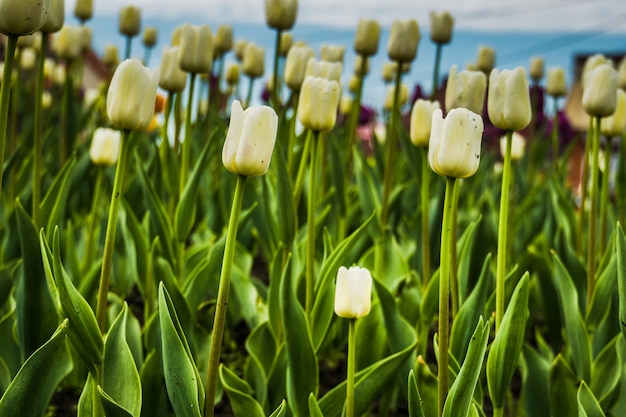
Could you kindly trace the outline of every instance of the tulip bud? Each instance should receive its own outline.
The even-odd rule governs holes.
[[[253,43],[248,43],[246,47],[243,59],[242,66],[242,72],[251,78],[257,78],[262,76],[264,72],[264,48],[260,47]]]
[[[398,63],[396,62],[386,62],[383,66],[383,78],[384,82],[388,83],[392,82],[395,78]]]
[[[513,70],[504,70],[501,72],[497,69],[492,70],[489,80],[488,103],[488,114],[491,121],[496,127],[507,130],[516,131],[520,130],[526,127],[530,122],[532,114],[528,81],[523,67],[518,67]]]
[[[17,43],[17,49],[30,48],[39,48],[41,43],[41,32],[36,32],[29,35],[23,36],[19,36]]]
[[[478,70],[483,72],[489,74],[495,65],[495,49],[485,46],[480,46],[478,50],[477,55],[476,66]]]
[[[87,26],[79,26],[82,32],[81,35],[81,42],[80,40],[81,48],[81,52],[83,53],[90,49],[91,47],[93,34],[92,33],[92,29]]]
[[[411,112],[410,125],[410,138],[412,143],[416,146],[427,147],[429,144],[432,122],[432,115],[435,109],[439,109],[440,105],[438,101],[433,101],[418,99],[414,104]]]
[[[314,58],[309,58],[306,66],[305,77],[319,77],[337,81],[339,84],[342,70],[342,64],[338,62],[318,61]]]
[[[612,62],[607,59],[604,55],[600,54],[596,54],[592,56],[587,58],[583,66],[581,74],[581,82],[583,90],[585,89],[586,79],[588,75],[592,70],[598,66],[606,64],[612,66]]]
[[[590,70],[585,76],[585,83],[583,87],[583,93],[582,102],[585,112],[590,116],[606,117],[612,115],[615,111],[617,104],[617,72],[610,64],[601,64]]]
[[[181,69],[179,63],[180,47],[171,47],[165,46],[161,57],[160,72],[159,86],[169,92],[179,93],[183,91],[186,85],[187,77],[187,73]]]
[[[109,166],[114,165],[117,161],[120,147],[121,137],[121,131],[100,127],[94,131],[89,153],[91,161],[95,164],[101,166]]]
[[[321,48],[321,61],[343,63],[344,58],[345,46],[341,45],[335,45],[323,44]]]
[[[157,39],[158,31],[156,27],[148,27],[144,29],[142,42],[143,40],[143,45],[147,48],[151,48],[155,46],[157,42]]]
[[[340,88],[337,81],[324,78],[307,76],[302,84],[297,112],[298,118],[301,124],[306,128],[311,130],[320,132],[329,131],[335,126],[337,110],[340,92]]]
[[[52,94],[48,91],[44,91],[42,94],[42,108],[45,109],[49,109],[52,104]]]
[[[565,72],[563,68],[560,67],[548,69],[547,74],[547,78],[546,91],[548,95],[555,97],[559,97],[564,96],[567,92],[565,77]]]
[[[391,60],[401,62],[410,62],[414,60],[417,54],[417,49],[420,39],[420,33],[418,24],[416,20],[413,19],[402,21],[397,20],[392,23],[388,44],[388,55]]]
[[[353,99],[349,96],[342,96],[340,100],[339,106],[339,110],[341,114],[345,115],[349,115],[351,112],[353,104]]]
[[[221,56],[229,51],[233,48],[233,31],[232,26],[228,25],[220,25],[216,31],[213,44],[213,48],[217,56]]]
[[[298,8],[298,0],[265,0],[266,21],[268,26],[275,29],[284,30],[289,30],[294,26]]]
[[[46,18],[46,13],[49,6],[49,0],[32,1],[18,0],[0,0],[0,33],[7,35],[15,35],[22,36],[31,34],[41,29],[45,22]]]
[[[395,86],[389,86],[386,98],[384,105],[384,109],[387,111],[392,111],[394,104]],[[398,106],[401,107],[407,102],[408,98],[408,86],[404,83],[400,85],[400,89],[398,97]]]
[[[211,71],[212,63],[212,36],[210,28],[206,25],[200,26],[194,26],[186,24],[181,27],[180,34],[180,43],[179,64],[182,70],[190,73],[203,74],[207,74]]]
[[[357,76],[352,76],[349,81],[348,88],[348,89],[351,93],[356,94],[358,91],[360,80]]]
[[[119,19],[119,32],[123,35],[130,37],[133,37],[139,34],[140,30],[141,22],[141,11],[138,7],[132,6],[125,6],[120,10]]]
[[[482,117],[472,111],[462,108],[457,108],[449,111],[445,120],[441,109],[434,109],[432,116],[432,124],[429,142],[429,150],[428,159],[432,170],[441,176],[460,178],[467,178],[475,174],[480,162],[481,144],[484,127]]]
[[[22,70],[29,71],[34,68],[37,61],[37,52],[33,48],[27,47],[29,48],[23,48],[20,55],[20,61],[19,65]]]
[[[64,24],[65,10],[65,0],[50,0],[49,7],[47,10],[47,16],[44,24],[41,29],[41,32],[46,33],[51,33],[58,32],[62,28]]]
[[[348,268],[341,266],[338,271],[337,275],[334,304],[334,310],[336,315],[343,318],[353,319],[357,319],[368,315],[371,309],[372,276],[368,269],[355,266]]]
[[[114,45],[106,45],[102,59],[103,63],[108,69],[113,70],[119,65],[119,57],[117,47]]]
[[[86,89],[84,94],[83,103],[86,108],[92,107],[97,101],[101,96],[101,91],[99,88],[95,88],[91,87]]]
[[[364,77],[365,76],[369,73],[369,60],[367,56],[361,55],[357,55],[355,58],[354,70],[354,74],[358,76]],[[365,60],[365,66],[363,71],[363,69],[363,60]]]
[[[514,132],[512,136],[511,145],[511,161],[518,161],[522,159],[524,155],[525,151],[526,141],[524,137],[520,134],[518,132]],[[500,137],[500,149],[502,157],[504,158],[506,150],[506,146],[507,140],[506,136]]]
[[[123,129],[132,130],[138,130],[145,129],[150,123],[154,115],[157,89],[160,77],[159,70],[151,71],[147,68],[137,59],[127,59],[120,64],[113,75],[108,91],[106,108],[108,116],[112,123]]]
[[[461,107],[470,110],[475,113],[482,114],[484,103],[485,93],[487,86],[487,80],[486,75],[482,72],[465,70],[458,72],[455,64],[451,69],[448,78],[445,93],[445,106],[447,111],[452,109]]]
[[[54,70],[55,64],[56,66],[55,61],[51,58],[45,58],[44,63],[44,78],[48,80],[52,78],[52,75]]]
[[[59,32],[54,35],[52,42],[52,49],[58,58],[71,60],[79,57],[82,51],[82,40],[83,32],[81,27],[77,26],[71,26],[65,25]]]
[[[57,86],[62,86],[65,84],[66,76],[66,70],[64,66],[62,65],[56,65],[54,68],[52,75],[52,83]]]
[[[293,44],[293,35],[290,33],[286,32],[281,34],[279,49],[279,55],[283,57],[287,56],[289,51]]]
[[[539,57],[532,57],[530,62],[529,73],[532,80],[537,83],[543,78],[544,72],[544,62],[543,58]]]
[[[311,48],[307,46],[293,46],[287,55],[284,70],[284,77],[285,83],[292,91],[299,91],[304,80],[308,62],[310,58],[314,58],[315,54]]]
[[[267,106],[250,106],[244,111],[241,104],[238,100],[234,100],[231,106],[231,114],[229,127],[225,141],[222,156],[222,160],[226,169],[235,174],[249,176],[258,176],[263,175],[267,172],[271,159],[276,139],[278,126],[278,118],[274,110]]]
[[[618,67],[618,86],[622,89],[626,90],[626,57],[625,57],[623,58],[622,58]]]
[[[226,69],[226,71],[225,78],[228,85],[231,86],[235,85],[239,83],[240,75],[239,65],[236,63],[230,63]]]
[[[431,10],[430,17],[431,26],[430,31],[430,37],[433,42],[439,44],[446,44],[450,43],[452,36],[452,32],[453,28],[454,20],[450,14],[446,11],[439,13],[432,11]]]
[[[245,54],[245,50],[247,46],[247,41],[243,40],[236,40],[234,46],[236,59],[242,62]]]
[[[602,134],[609,137],[622,136],[626,131],[626,92],[618,88],[617,93],[617,102],[615,112],[611,115],[607,117],[603,117],[601,120],[601,125],[600,129]]]
[[[354,50],[358,55],[367,56],[371,56],[377,53],[381,29],[379,23],[374,20],[370,20],[360,19],[358,22],[354,42]]]
[[[74,11],[74,14],[77,19],[83,22],[88,20],[92,18],[93,12],[93,0],[76,0]]]

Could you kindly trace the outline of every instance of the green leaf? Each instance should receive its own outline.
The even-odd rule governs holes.
[[[283,400],[277,408],[269,417],[285,417],[287,413],[287,406],[285,400]]]
[[[68,192],[72,181],[68,181],[69,175],[71,173],[76,161],[75,157],[72,157],[64,166],[62,170],[58,173],[40,205],[40,214],[42,223],[46,225],[46,230],[51,234],[55,226],[64,224],[63,219]],[[47,236],[49,240],[52,236],[50,234]]]
[[[579,377],[584,380],[590,380],[591,374],[591,356],[589,342],[584,323],[578,308],[578,295],[573,283],[567,271],[561,262],[557,254],[552,252],[554,263],[554,277],[555,285],[559,297],[560,305],[569,347],[572,353],[574,367]]]
[[[550,416],[576,416],[578,412],[577,409],[577,398],[576,387],[579,381],[564,360],[560,353],[552,363],[549,374]]]
[[[601,404],[604,406],[612,395],[615,390],[619,390],[619,383],[623,370],[620,356],[617,351],[617,344],[622,336],[618,333],[604,348],[593,361],[591,372],[591,382],[589,387]]]
[[[154,417],[170,417],[169,408],[169,400],[167,394],[166,388],[163,383],[164,380],[161,357],[156,348],[152,348],[143,362],[140,373],[142,389],[142,415]]]
[[[324,417],[314,394],[312,392],[309,396],[308,402],[309,406],[309,416],[312,417]]]
[[[605,415],[597,400],[587,385],[585,381],[582,381],[577,393],[578,413],[578,417],[605,417]]]
[[[587,307],[585,320],[588,332],[593,332],[601,323],[606,317],[610,309],[607,304],[611,303],[612,297],[615,291],[616,281],[618,274],[618,256],[613,256],[606,267],[602,271],[596,280],[591,300],[589,306]]]
[[[17,307],[17,332],[22,350],[23,359],[29,356],[43,344],[54,330],[58,323],[56,315],[54,314],[55,308],[53,301],[49,293],[38,240],[37,231],[31,219],[18,200],[15,208],[17,219],[20,245],[22,256],[22,274],[18,275],[15,292]]]
[[[102,403],[98,391],[97,381],[95,381],[93,376],[90,372],[87,377],[87,380],[84,386],[79,399],[77,413],[78,417],[90,417],[98,415],[96,407],[100,407]]]
[[[176,208],[174,221],[175,227],[175,234],[178,242],[184,242],[189,235],[193,226],[196,216],[197,201],[201,177],[206,171],[206,165],[205,161],[211,144],[211,140],[208,140],[201,154],[196,162],[196,164],[186,184],[184,190]]]
[[[619,318],[620,328],[623,336],[626,338],[626,241],[622,227],[618,222],[617,227],[616,238],[617,266],[618,295],[619,303]]]
[[[128,307],[125,302],[123,308],[109,330],[106,339],[105,346],[104,377],[103,390],[109,396],[121,407],[131,415],[135,417],[139,416],[141,412],[142,396],[140,378],[130,349],[126,337],[126,332],[128,311]]]
[[[318,364],[309,330],[309,325],[304,311],[298,301],[292,288],[292,278],[286,273],[281,277],[281,296],[280,301],[288,364],[287,369],[287,397],[290,408],[295,417],[303,417],[308,415],[308,397],[311,392],[317,395],[318,385]],[[290,269],[286,267],[285,272]]]
[[[527,344],[523,348],[521,364],[522,384],[522,392],[523,406],[526,411],[527,415],[535,417],[550,417],[549,394],[549,378],[550,360],[543,357]]]
[[[527,272],[518,284],[506,310],[500,327],[492,344],[488,358],[486,371],[489,391],[492,402],[496,408],[503,408],[506,395],[509,391],[509,386],[514,372],[517,367],[524,340],[526,324],[529,315],[528,308],[529,282],[529,276]]]
[[[409,374],[408,393],[408,401],[409,417],[425,417],[424,412],[422,406],[422,400],[419,394],[414,372],[412,369]]]
[[[106,417],[134,417],[128,411],[115,402],[115,400],[109,396],[106,392],[105,393],[99,385],[97,388]]]
[[[191,354],[171,300],[164,285],[159,283],[159,318],[161,333],[163,368],[168,395],[172,406],[177,416],[181,417],[188,416],[197,417],[201,415],[200,407],[203,402],[201,384],[198,372],[192,359]]]
[[[219,374],[220,380],[229,400],[233,413],[235,417],[265,417],[262,407],[252,396],[252,390],[246,381],[242,380],[231,370],[221,364],[219,368]]]
[[[489,336],[489,324],[484,324],[481,316],[470,341],[465,359],[457,376],[449,392],[444,406],[443,417],[467,417],[470,411],[471,402],[482,367],[485,353]]]
[[[68,320],[64,320],[49,340],[28,358],[19,371],[0,400],[0,416],[43,416],[53,394],[61,382],[72,370],[73,364],[66,345],[66,336],[68,325]]]

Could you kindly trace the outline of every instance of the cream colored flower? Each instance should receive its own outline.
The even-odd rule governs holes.
[[[0,33],[7,35],[16,35],[21,36],[31,34],[41,29],[45,22],[47,9],[48,9],[50,0],[0,0]]]
[[[430,20],[431,24],[430,33],[430,37],[432,41],[438,44],[446,44],[450,42],[452,37],[452,33],[454,22],[454,20],[450,14],[446,11],[439,13],[432,11],[430,13]]]
[[[298,9],[298,0],[265,0],[266,21],[268,26],[275,29],[288,30],[294,26]]]
[[[298,103],[297,115],[300,122],[305,128],[315,131],[322,132],[331,130],[335,126],[338,103],[340,92],[340,88],[337,81],[324,78],[307,76],[303,82]]]
[[[358,55],[367,56],[371,56],[377,54],[381,29],[378,21],[372,20],[360,19],[358,22],[354,42],[354,50]]]
[[[211,31],[208,25],[196,26],[189,24],[186,24],[180,27],[179,37],[180,35],[179,44],[180,48],[179,63],[181,69],[189,73],[203,74],[207,74],[211,71],[212,63],[212,57],[213,39]]]
[[[543,58],[535,56],[531,58],[530,62],[529,71],[530,76],[533,81],[538,82],[543,78],[544,72],[544,62]]]
[[[416,146],[427,147],[429,144],[432,122],[432,116],[435,109],[439,109],[440,105],[438,101],[433,101],[418,99],[414,104],[411,112],[410,125],[410,138],[412,143]]]
[[[617,105],[617,73],[611,64],[601,64],[588,71],[585,75],[585,83],[583,87],[583,94],[582,101],[583,107],[586,113],[591,116],[607,117],[614,113]]]
[[[547,74],[547,79],[546,90],[547,94],[556,97],[561,97],[566,95],[567,91],[565,76],[565,71],[562,67],[557,67],[548,69]]]
[[[310,47],[302,45],[303,46],[293,46],[289,51],[285,62],[284,73],[285,84],[291,89],[295,91],[299,91],[304,80],[308,61],[309,59],[314,57],[315,53]]]
[[[480,46],[477,52],[477,56],[476,65],[477,69],[487,74],[491,72],[495,65],[495,51],[493,48],[486,46]]]
[[[141,11],[138,7],[132,6],[125,6],[120,10],[119,19],[119,30],[121,34],[129,37],[133,37],[139,34],[141,26]]]
[[[77,26],[71,26],[65,25],[60,31],[53,36],[52,44],[52,48],[58,58],[65,59],[75,59],[79,57],[83,49],[82,46],[83,32],[81,27]]]
[[[105,166],[109,166],[113,165],[117,162],[119,153],[121,138],[121,132],[118,130],[100,127],[95,130],[93,134],[89,153],[91,161],[96,165]]]
[[[337,45],[323,44],[321,48],[321,54],[320,52],[321,61],[334,62],[338,62],[343,64],[344,57],[345,47],[344,45]]]
[[[420,39],[420,33],[418,24],[416,20],[412,19],[403,21],[397,20],[392,23],[387,50],[388,50],[388,56],[391,60],[401,62],[410,62],[414,60],[417,54],[417,49]]]
[[[216,55],[220,56],[231,50],[233,47],[233,30],[232,26],[228,25],[220,25],[217,30],[214,37],[213,48]]]
[[[51,33],[58,32],[62,28],[64,24],[65,10],[65,0],[50,0],[49,7],[47,10],[47,15],[44,24],[40,30],[44,33]]]
[[[158,29],[155,27],[148,27],[144,29],[142,41],[144,46],[148,48],[151,48],[155,46],[157,42],[158,33]]]
[[[251,78],[257,78],[262,77],[264,73],[265,55],[265,49],[253,43],[248,43],[246,46],[244,55],[242,63],[242,72],[246,75]]]
[[[528,82],[525,71],[523,67],[518,67],[513,70],[503,70],[493,69],[490,75],[489,81],[488,104],[488,111],[489,117],[494,126],[506,130],[517,131],[526,127],[530,122],[532,114],[530,102],[530,95]]]
[[[513,132],[511,143],[511,161],[518,161],[522,159],[525,153],[526,139],[522,135],[517,132]],[[504,157],[506,150],[506,143],[507,139],[505,135],[500,138],[500,149],[502,157]]]
[[[169,92],[179,93],[183,91],[186,85],[187,79],[187,73],[180,68],[179,61],[180,47],[172,47],[164,46],[161,58],[160,71],[159,86]]]
[[[457,67],[455,64],[451,69],[448,78],[445,93],[445,106],[447,111],[460,107],[468,109],[475,113],[482,114],[487,84],[487,80],[486,76],[483,72],[477,71],[464,70],[460,72],[457,71]]]
[[[337,275],[334,304],[334,310],[336,315],[343,318],[353,319],[357,319],[368,315],[371,309],[372,276],[368,269],[355,266],[348,268],[341,266],[338,271]]]
[[[621,137],[626,131],[626,91],[619,89],[617,91],[617,101],[616,108],[613,114],[607,117],[601,118],[601,133],[606,136],[615,137]]]
[[[81,21],[86,21],[92,18],[93,12],[93,0],[76,0],[74,11],[74,15]]]
[[[310,58],[308,59],[305,73],[305,77],[319,77],[337,81],[339,84],[342,71],[342,64],[338,62],[319,61],[314,58]]]

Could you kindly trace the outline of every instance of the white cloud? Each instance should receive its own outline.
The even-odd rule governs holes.
[[[436,10],[448,10],[455,17],[456,27],[464,29],[497,30],[583,31],[626,31],[626,10],[623,0],[527,0],[523,2],[516,0],[439,0],[436,4]],[[415,18],[423,26],[428,26],[430,10],[434,9],[432,0],[299,0],[298,22],[302,24],[322,24],[347,27],[354,27],[358,18],[374,18],[384,25],[388,25],[395,19]],[[264,19],[264,0],[111,0],[105,1],[95,0],[95,14],[116,14],[122,6],[131,4],[141,7],[146,16],[170,17],[174,19],[184,18],[188,16],[203,17],[211,21],[222,21],[226,23],[262,23]],[[68,2],[68,12],[73,11],[74,1]]]

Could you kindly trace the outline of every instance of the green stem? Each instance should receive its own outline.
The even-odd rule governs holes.
[[[91,209],[87,229],[86,251],[85,255],[83,271],[85,275],[91,266],[93,260],[95,248],[99,239],[95,239],[95,226],[97,222],[97,212],[99,207],[102,182],[104,168],[100,166],[96,166],[96,177],[93,190],[93,196]]]
[[[494,407],[493,412],[493,417],[503,417],[504,415],[504,407]]]
[[[346,398],[346,408],[345,417],[354,417],[355,399],[354,386],[356,369],[355,365],[356,361],[356,319],[349,319],[348,353],[347,360]]]
[[[304,179],[305,172],[307,167],[307,159],[311,149],[313,145],[313,133],[309,130],[306,136],[305,146],[302,153],[299,167],[298,172],[294,186],[294,207],[297,208],[302,190]]]
[[[459,307],[458,271],[457,260],[457,226],[458,210],[459,188],[455,187],[453,195],[453,200],[451,218],[452,216],[451,235],[452,243],[450,246],[450,272],[451,310],[452,321],[457,314]]]
[[[433,77],[431,97],[430,98],[433,102],[436,98],[438,87],[439,76],[442,50],[443,45],[440,43],[436,43],[436,50],[434,66]]]
[[[591,144],[593,140],[593,118],[590,116],[585,144],[583,160],[583,168],[581,182],[581,195],[580,208],[578,222],[578,234],[577,247],[578,251],[582,256],[583,250],[583,241],[585,222],[585,217],[586,203],[588,191],[589,173],[589,163],[591,148]]]
[[[256,80],[252,77],[250,77],[249,82],[247,96],[244,106],[244,108],[246,108],[250,106],[251,101],[252,97],[254,80]]]
[[[553,161],[555,170],[558,174],[559,170],[559,151],[558,120],[558,97],[554,96],[554,112],[552,130],[552,145]]]
[[[299,97],[299,91],[294,91],[292,95],[293,99],[293,111],[292,116],[290,120],[289,127],[289,133],[287,147],[287,151],[288,171],[291,178],[293,175],[295,162],[294,161],[295,152],[294,152],[296,136],[295,131],[297,116],[297,112]]]
[[[271,102],[273,107],[278,111],[279,103],[279,94],[278,75],[279,57],[281,37],[282,33],[282,29],[276,29],[276,36],[273,66],[274,71],[273,74],[273,82],[271,92]]]
[[[44,64],[47,48],[47,37],[45,33],[41,37],[40,51],[38,59],[37,79],[34,110],[34,132],[33,155],[32,208],[32,215],[34,224],[37,228],[41,227],[40,216],[41,186],[41,158],[42,136],[42,127],[43,123],[42,116],[42,101],[44,74]]]
[[[242,175],[238,175],[228,228],[217,299],[212,337],[211,337],[206,386],[204,417],[213,417],[214,413],[215,397],[219,364],[229,295],[229,290],[236,243],[238,224],[242,205],[244,188],[247,177]]]
[[[511,175],[511,148],[513,131],[508,130],[506,133],[506,149],[504,157],[502,179],[500,206],[498,229],[497,262],[496,273],[496,334],[503,319],[505,302],[505,291],[504,284],[506,271],[507,238],[508,220],[509,194]]]
[[[126,36],[125,58],[125,59],[129,59],[131,55],[131,51],[132,37],[130,36]]]
[[[306,274],[305,278],[306,286],[305,308],[306,314],[309,319],[309,323],[311,323],[311,314],[315,298],[314,296],[315,270],[314,266],[315,258],[315,242],[316,238],[315,233],[316,187],[315,181],[318,167],[318,151],[316,146],[319,141],[320,131],[313,131],[312,138],[314,143],[311,146],[311,156],[309,170],[309,183],[307,207],[307,231],[306,254]]]
[[[607,239],[608,206],[609,208],[609,179],[611,171],[610,169],[611,153],[612,150],[611,143],[612,138],[607,135],[604,156],[604,171],[602,177],[602,185],[600,199],[600,232],[599,245],[600,249],[599,252],[601,257],[606,247]]]
[[[6,53],[2,84],[0,87],[0,168],[4,163],[4,159],[5,147],[7,139],[7,132],[8,116],[10,92],[13,64],[18,35],[9,35],[6,48]],[[2,190],[3,169],[0,169],[0,195]]]
[[[595,122],[592,132],[592,151],[590,165],[591,170],[590,195],[590,206],[588,231],[587,264],[587,302],[589,303],[594,290],[596,261],[596,255],[597,211],[598,195],[599,155],[600,117],[596,116],[592,118]]]
[[[422,148],[422,167],[421,190],[421,218],[422,226],[421,230],[422,236],[422,274],[423,288],[425,289],[430,279],[431,274],[430,257],[430,241],[429,218],[429,208],[430,198],[429,194],[430,170],[428,159],[428,148]]]
[[[181,155],[181,163],[179,181],[179,197],[182,196],[187,180],[189,172],[190,156],[192,137],[192,133],[191,118],[193,102],[193,96],[196,79],[198,74],[192,73],[190,75],[190,88],[188,94],[188,99],[185,122],[185,139],[182,144]]]
[[[439,342],[438,387],[438,406],[439,416],[441,417],[448,392],[448,384],[449,376],[448,365],[449,361],[448,356],[449,334],[449,304],[450,288],[449,284],[450,276],[450,251],[452,243],[452,214],[453,210],[455,189],[457,185],[456,178],[450,177],[446,177],[446,184],[442,225],[440,260],[439,306],[438,331]]]
[[[126,162],[131,130],[123,130],[119,156],[117,164],[108,217],[103,258],[97,299],[96,316],[101,333],[105,334],[107,302],[113,255],[118,214],[123,191],[124,178],[126,169]]]
[[[148,67],[149,65],[151,53],[152,48],[150,47],[145,47],[144,49],[144,53],[143,62],[144,66]]]
[[[161,131],[161,135],[162,139],[159,149],[162,167],[165,176],[165,172],[167,165],[167,153],[170,147],[169,142],[168,132],[169,126],[169,120],[171,116],[173,107],[173,102],[175,94],[174,92],[169,92],[164,113],[164,119]]]
[[[363,81],[367,67],[368,57],[363,55],[361,57],[361,66],[360,71],[357,77],[358,82],[356,96],[351,109],[349,130],[348,130],[347,153],[346,176],[347,185],[352,174],[352,166],[353,150],[356,137],[356,132],[360,115],[361,103],[362,99]]]
[[[182,92],[175,95],[175,100],[173,112],[174,112],[174,123],[175,127],[174,132],[174,152],[176,155],[179,151],[180,143],[180,137],[181,123],[180,116],[182,105]]]

